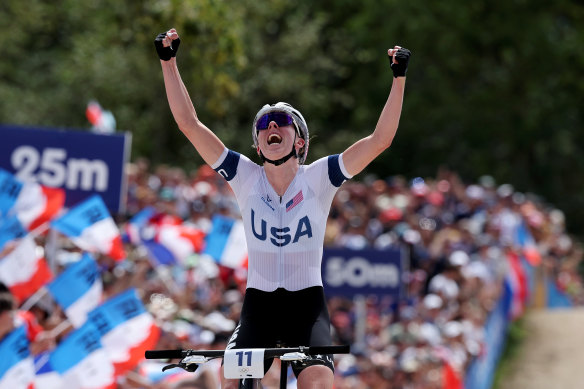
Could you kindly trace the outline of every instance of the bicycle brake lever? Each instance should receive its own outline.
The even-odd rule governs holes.
[[[162,368],[162,372],[163,372],[170,369],[178,367],[188,372],[195,372],[199,366],[195,364],[189,364],[179,363],[177,364],[173,364],[167,365]]]
[[[169,364],[171,365],[167,365],[162,368],[162,372],[165,372],[167,370],[178,367],[181,367],[180,364]]]

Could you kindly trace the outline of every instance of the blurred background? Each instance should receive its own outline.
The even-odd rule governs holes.
[[[88,101],[96,100],[114,115],[118,129],[133,133],[132,158],[147,157],[155,164],[164,163],[193,167],[202,162],[175,126],[167,103],[158,59],[152,45],[155,35],[175,26],[183,39],[177,61],[201,120],[230,147],[253,157],[249,132],[254,115],[265,102],[287,101],[299,108],[307,119],[312,137],[310,161],[345,148],[359,137],[372,132],[392,82],[385,51],[396,44],[412,49],[403,114],[395,145],[367,170],[383,177],[400,173],[408,177],[435,175],[440,165],[455,169],[464,180],[475,181],[485,173],[524,192],[533,192],[568,213],[567,223],[572,233],[584,234],[584,165],[582,115],[584,53],[579,48],[584,36],[584,7],[577,1],[473,1],[451,0],[447,2],[351,1],[212,1],[208,0],[158,1],[66,1],[59,7],[48,1],[5,1],[0,6],[2,61],[0,68],[0,119],[1,123],[63,127],[87,127],[85,112]]]

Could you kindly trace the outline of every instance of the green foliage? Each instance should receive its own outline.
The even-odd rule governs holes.
[[[510,323],[507,335],[505,347],[498,364],[494,379],[493,386],[494,389],[499,389],[516,368],[517,361],[519,360],[528,336],[528,331],[526,327],[525,316]]]
[[[341,152],[358,138],[372,133],[393,81],[385,51],[395,44],[410,48],[413,52],[400,128],[393,146],[369,167],[369,172],[385,177],[395,174],[433,176],[439,166],[450,166],[470,182],[485,174],[493,175],[499,183],[510,182],[520,191],[538,193],[567,212],[573,230],[584,234],[584,162],[581,100],[584,90],[580,69],[584,68],[584,53],[579,47],[584,39],[584,5],[574,1],[515,0],[426,2],[422,1],[398,2],[394,0],[319,0],[227,1],[223,0],[65,1],[59,5],[45,0],[4,0],[0,6],[0,43],[4,50],[0,68],[0,123],[83,128],[89,127],[84,114],[86,103],[93,98],[116,116],[118,128],[133,132],[133,158],[144,155],[156,163],[181,164],[189,169],[203,162],[175,126],[166,99],[159,63],[152,42],[156,34],[175,26],[183,39],[177,60],[199,116],[227,145],[252,157],[250,130],[252,118],[265,102],[287,101],[299,108],[307,119],[313,139],[308,162],[328,154]]]

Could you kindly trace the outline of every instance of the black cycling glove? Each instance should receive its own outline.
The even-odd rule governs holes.
[[[401,77],[405,77],[407,70],[408,64],[411,54],[410,50],[404,48],[400,48],[394,55],[397,63],[393,63],[392,57],[389,55],[390,66],[394,74],[394,78]]]
[[[180,37],[172,41],[171,46],[165,47],[164,48],[163,41],[166,36],[166,32],[159,34],[156,38],[154,42],[157,52],[161,60],[167,61],[176,56],[177,51],[180,44]]]

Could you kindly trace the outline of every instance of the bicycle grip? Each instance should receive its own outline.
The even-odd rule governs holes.
[[[145,351],[145,358],[148,359],[172,359],[183,358],[184,354],[183,350],[178,349],[176,350],[149,350]]]
[[[349,354],[350,352],[350,345],[337,345],[333,346],[310,346],[309,349],[309,353],[312,354]]]

